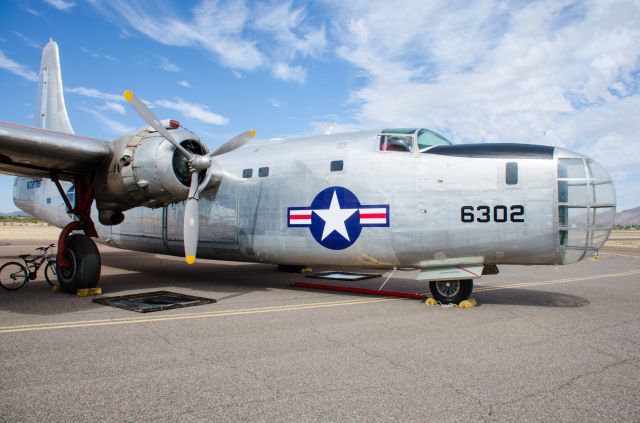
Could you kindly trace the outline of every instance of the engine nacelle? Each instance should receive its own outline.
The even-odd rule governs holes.
[[[145,128],[133,136],[124,136],[115,141],[115,152],[107,174],[98,174],[95,183],[95,193],[101,224],[112,225],[121,223],[124,218],[123,211],[140,206],[155,208],[186,200],[188,195],[191,176],[186,158],[167,140],[151,128]],[[174,137],[185,149],[200,155],[207,153],[207,149],[192,132],[182,129],[175,129],[170,131]],[[216,169],[212,167],[210,171],[215,173],[210,186],[215,185],[219,180]],[[201,172],[202,179],[205,172]]]

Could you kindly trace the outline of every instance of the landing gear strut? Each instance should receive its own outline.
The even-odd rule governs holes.
[[[66,205],[68,212],[73,214],[76,219],[65,226],[61,232],[58,242],[57,265],[57,275],[61,290],[68,293],[76,293],[78,289],[93,288],[97,286],[100,277],[101,263],[99,252],[95,244],[89,237],[98,237],[95,227],[90,215],[91,207],[94,200],[93,180],[80,176],[76,177],[74,182],[75,192],[75,207],[72,206],[59,181],[57,174],[53,173],[51,177]],[[71,234],[72,232],[82,230],[84,234],[77,233]]]

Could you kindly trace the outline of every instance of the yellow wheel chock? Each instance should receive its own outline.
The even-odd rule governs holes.
[[[460,308],[471,308],[477,306],[477,300],[474,298],[469,298],[468,300],[464,300],[459,303],[458,306]],[[433,306],[438,305],[438,303],[436,299],[432,297],[429,297],[423,302],[427,305]]]
[[[473,298],[469,298],[468,300],[461,301],[458,306],[460,307],[458,308],[471,308],[476,306],[477,305],[477,301]]]
[[[102,294],[102,289],[98,287],[99,288],[96,288],[78,289],[76,293],[78,297],[97,296]]]

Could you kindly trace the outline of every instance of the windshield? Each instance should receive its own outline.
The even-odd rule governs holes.
[[[420,150],[433,146],[438,145],[451,145],[452,143],[448,140],[442,136],[432,131],[425,129],[421,129],[418,133],[418,146]]]

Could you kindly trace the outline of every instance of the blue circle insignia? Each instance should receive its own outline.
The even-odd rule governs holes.
[[[359,211],[361,205],[357,197],[350,190],[337,186],[324,189],[314,199],[311,205],[312,212],[310,230],[316,241],[325,247],[334,250],[340,250],[348,248],[356,242],[362,230]]]

